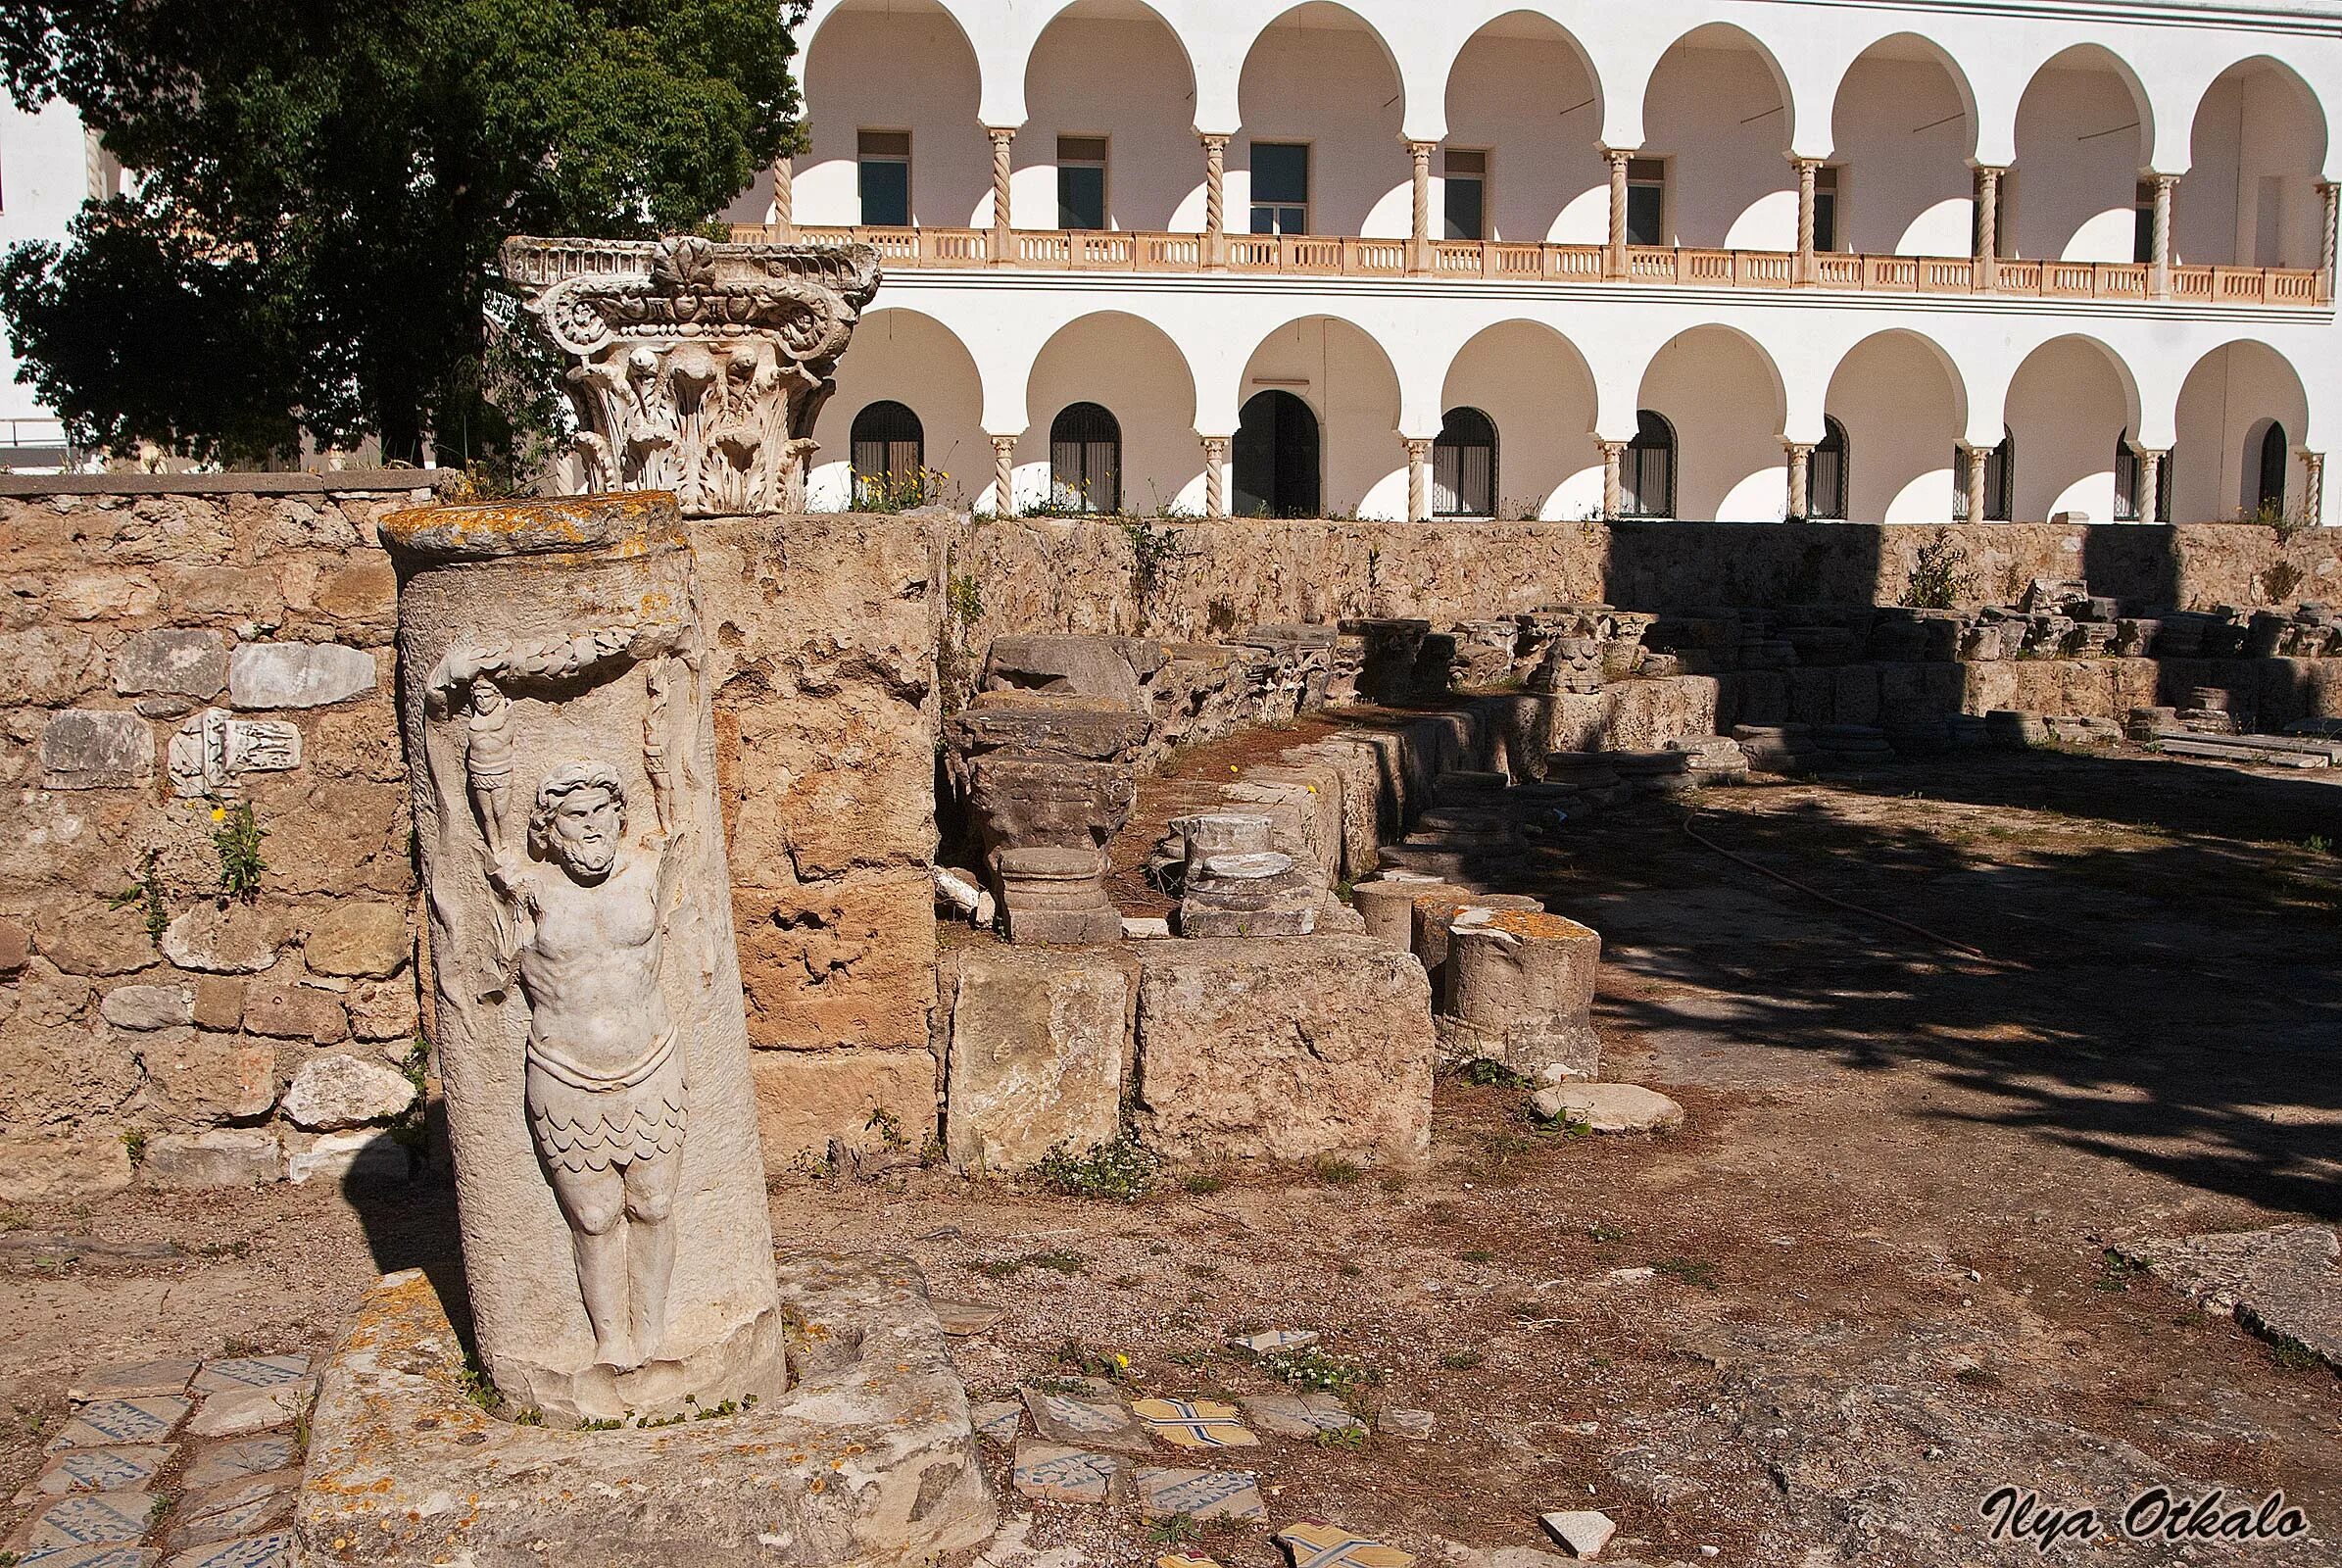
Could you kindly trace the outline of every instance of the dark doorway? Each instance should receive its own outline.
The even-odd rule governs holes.
[[[1275,390],[1254,395],[1243,408],[1233,445],[1234,494],[1232,511],[1238,515],[1315,517],[1320,512],[1321,440],[1318,419],[1303,400],[1290,392]]]

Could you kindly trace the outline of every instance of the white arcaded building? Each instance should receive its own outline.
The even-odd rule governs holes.
[[[1539,517],[2213,520],[2273,509],[2337,519],[2320,454],[2342,414],[2342,350],[2333,316],[2342,6],[2337,0],[818,0],[801,36],[810,145],[734,213],[775,234],[877,243],[888,273],[816,428],[815,504],[923,465],[978,510],[1056,504],[1101,511]]]

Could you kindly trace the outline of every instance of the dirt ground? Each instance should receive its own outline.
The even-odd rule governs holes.
[[[2342,1562],[2342,1381],[2109,1260],[2111,1240],[2342,1217],[2342,785],[2124,755],[1969,755],[1849,779],[1710,791],[1694,805],[1700,834],[1776,871],[1982,951],[1976,960],[1771,880],[1687,838],[1683,806],[1650,801],[1567,826],[1509,882],[1605,934],[1607,1076],[1665,1088],[1689,1109],[1687,1128],[1665,1140],[1554,1135],[1534,1125],[1518,1089],[1441,1081],[1432,1164],[1422,1172],[1195,1173],[1129,1206],[915,1171],[775,1188],[779,1242],[901,1250],[919,1260],[937,1294],[1004,1305],[1006,1318],[956,1351],[978,1396],[1120,1353],[1145,1392],[1244,1395],[1272,1385],[1222,1345],[1237,1328],[1308,1327],[1360,1368],[1362,1402],[1434,1411],[1432,1442],[1376,1436],[1356,1451],[1273,1441],[1251,1453],[1275,1523],[1314,1514],[1434,1556],[1447,1544],[1537,1545],[1540,1510],[1599,1506],[1622,1526],[1607,1557],[1809,1568],[2044,1561],[2031,1544],[1986,1541],[1979,1503],[2004,1482],[2111,1521],[2149,1486],[2253,1502],[2279,1487],[2313,1526],[2293,1542],[2238,1547],[2078,1542],[2048,1550],[2049,1562]],[[73,1369],[110,1358],[328,1342],[374,1272],[452,1252],[452,1196],[442,1180],[356,1209],[339,1193],[282,1188],[229,1198],[128,1194],[88,1206],[10,1212],[9,1227],[177,1244],[175,1259],[54,1263],[0,1247],[0,1486],[27,1480]],[[1177,1534],[1115,1510],[1026,1503],[1003,1494],[1003,1517],[1053,1564],[1151,1562]],[[1186,1544],[1234,1568],[1278,1562],[1265,1528],[1212,1527]],[[1226,760],[1198,754],[1181,771],[1199,779]]]

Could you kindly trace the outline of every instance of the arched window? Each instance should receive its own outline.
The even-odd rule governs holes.
[[[1815,446],[1809,461],[1808,483],[1808,513],[1810,517],[1825,520],[1845,520],[1848,515],[1849,483],[1848,479],[1849,442],[1844,426],[1835,418],[1825,416],[1825,438]]]
[[[2142,495],[2144,464],[2126,428],[2118,439],[2115,460],[2115,489],[2114,517],[2116,521],[2139,521],[2142,517]],[[2163,524],[2172,521],[2171,502],[2174,466],[2171,452],[2166,451],[2159,465],[2156,491],[2156,517]]]
[[[2270,420],[2260,438],[2257,452],[2247,451],[2248,466],[2254,473],[2252,495],[2255,512],[2265,514],[2281,514],[2285,506],[2289,446],[2288,435],[2280,422]]]
[[[1118,422],[1110,412],[1098,404],[1084,402],[1068,406],[1053,419],[1050,435],[1051,504],[1058,509],[1086,514],[1113,514],[1121,509],[1121,436]]]
[[[2004,427],[2004,438],[1986,457],[1984,482],[1985,521],[2011,521],[2013,507],[2014,435]],[[1967,493],[1964,486],[1955,486],[1953,516],[1956,521],[1972,521],[1968,514]],[[1953,470],[1956,475],[1964,473],[1962,453],[1956,448],[1953,457]]]
[[[1479,409],[1464,407],[1447,412],[1433,450],[1434,514],[1438,515],[1493,517],[1496,493],[1496,432],[1492,421]]]
[[[925,469],[923,428],[914,411],[898,401],[879,401],[863,407],[854,416],[851,430],[851,464],[854,500],[857,505],[915,505],[924,500]]]
[[[1677,437],[1673,425],[1659,414],[1646,410],[1637,412],[1637,434],[1625,451],[1622,474],[1621,515],[1630,518],[1674,518],[1676,511]]]
[[[1315,517],[1320,510],[1321,439],[1318,419],[1305,401],[1290,391],[1270,390],[1255,394],[1244,406],[1232,445],[1233,508],[1236,514],[1283,517]]]

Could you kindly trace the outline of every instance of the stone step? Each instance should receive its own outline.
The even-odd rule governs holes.
[[[2166,754],[2219,760],[2306,770],[2324,769],[2331,765],[2329,759],[2323,756],[2240,746],[2233,741],[2216,737],[2196,736],[2185,739],[2159,739],[2157,744]]]
[[[2174,740],[2207,742],[2218,746],[2323,757],[2331,763],[2342,764],[2342,737],[2332,740],[2299,736],[2282,737],[2262,735],[2211,736],[2183,730],[2163,729],[2156,732],[2152,738],[2159,742]]]

